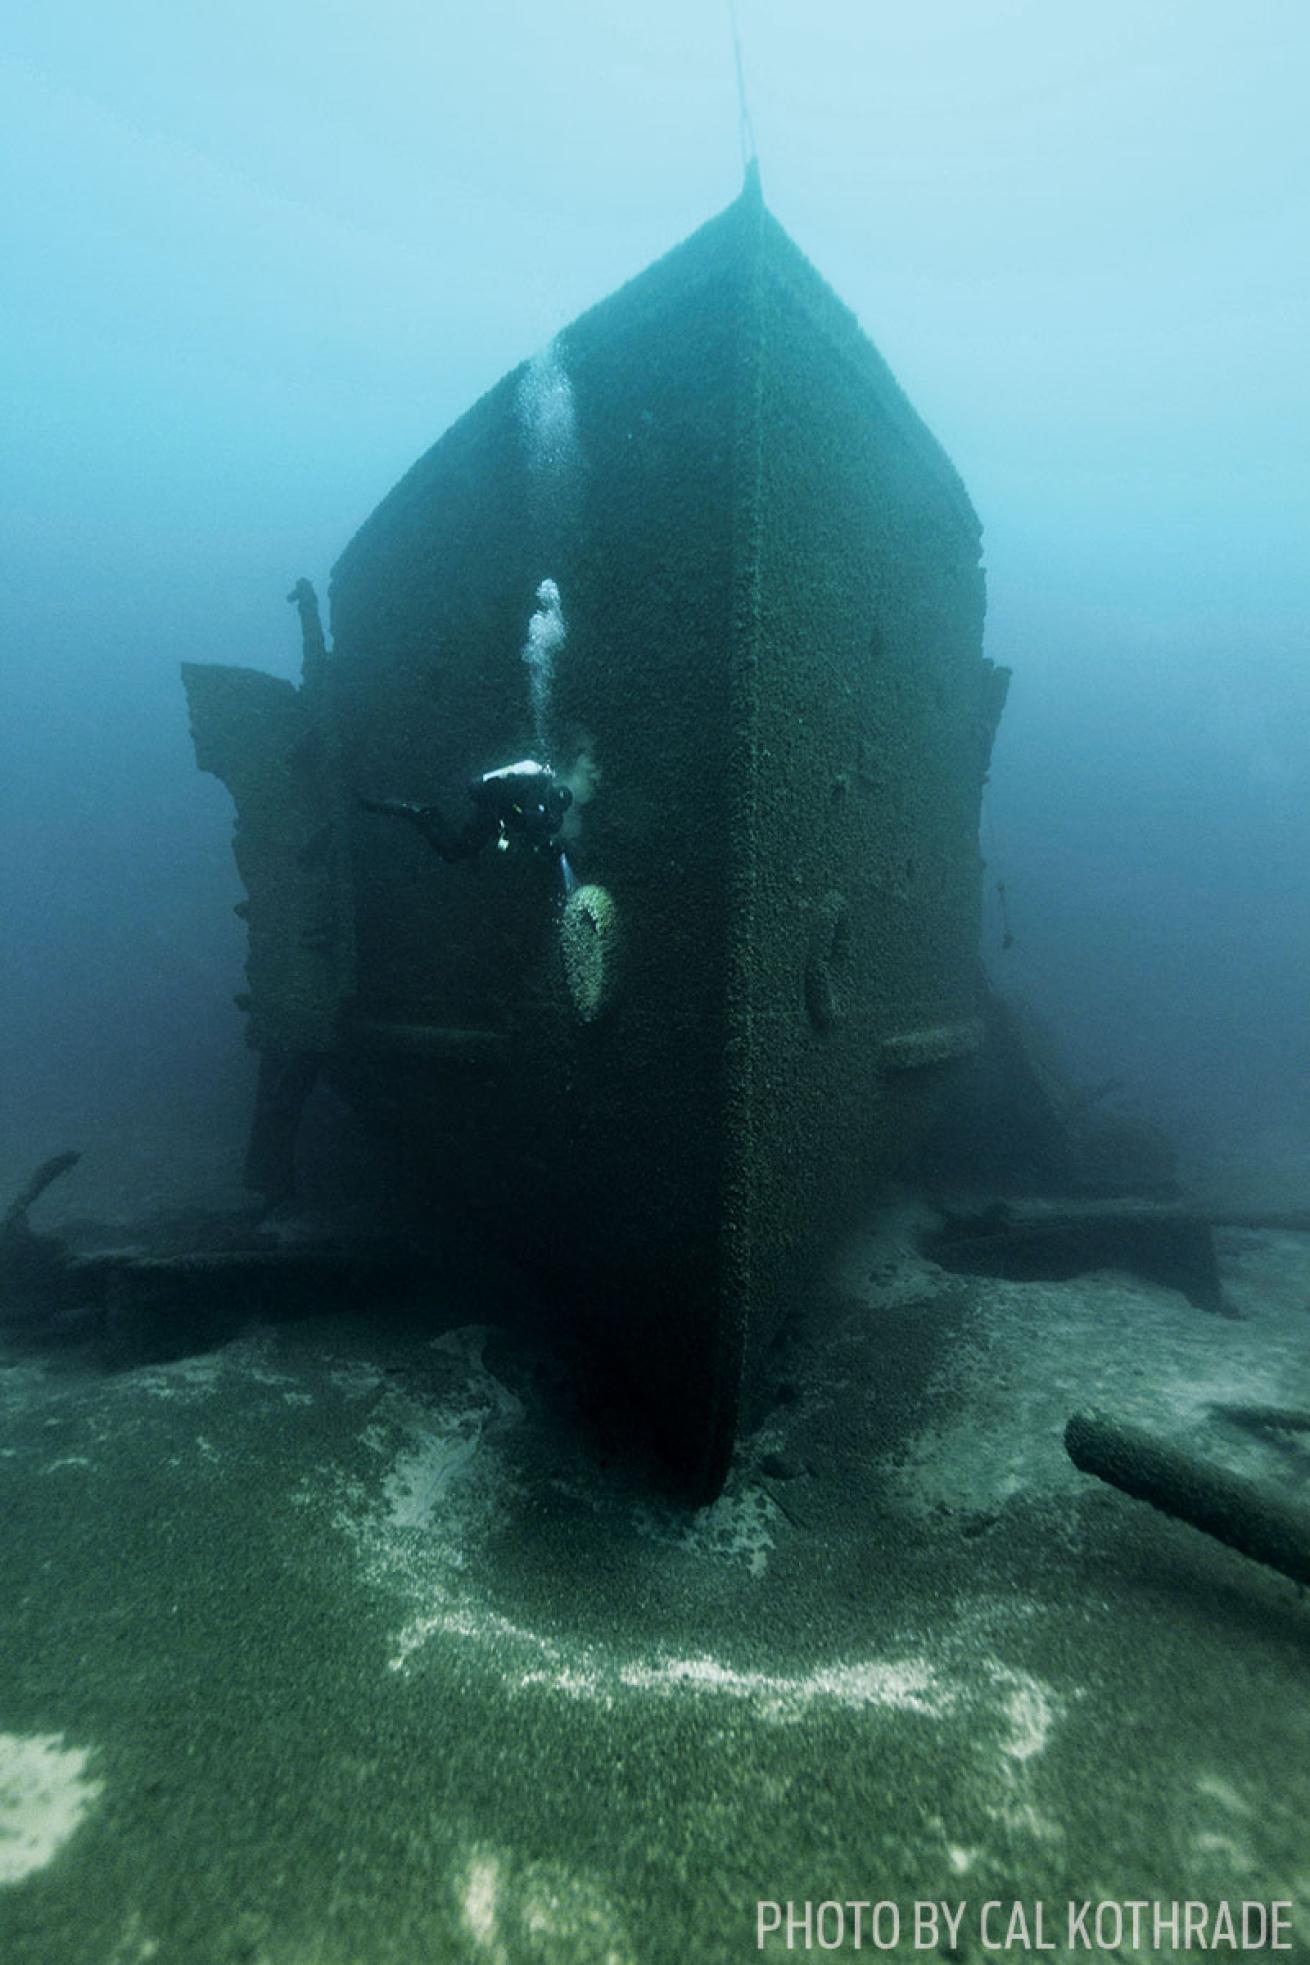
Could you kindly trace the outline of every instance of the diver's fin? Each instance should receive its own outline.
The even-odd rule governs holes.
[[[374,814],[402,819],[418,830],[426,842],[442,859],[450,863],[471,858],[478,848],[456,835],[436,807],[419,805],[399,800],[371,800],[360,797],[361,808]]]

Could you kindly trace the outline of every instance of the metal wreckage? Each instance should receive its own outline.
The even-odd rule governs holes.
[[[1008,675],[983,658],[980,528],[958,476],[861,330],[767,211],[753,175],[736,203],[494,387],[401,480],[348,546],[332,573],[330,651],[308,585],[296,588],[305,644],[301,687],[242,668],[185,668],[197,761],[226,782],[237,804],[236,857],[248,893],[248,1033],[262,1060],[249,1179],[273,1191],[285,1180],[297,1106],[315,1072],[421,1165],[437,1209],[461,1208],[581,1305],[693,1492],[717,1489],[734,1439],[745,1367],[841,1217],[912,1145],[936,1109],[950,1066],[978,1045],[979,800]]]
[[[937,1129],[938,1186],[1011,1198],[946,1217],[924,1246],[945,1269],[1054,1277],[1117,1260],[1222,1311],[1209,1216],[1179,1205],[1167,1154],[1139,1130],[1106,1127],[1044,1061],[980,973],[979,805],[1009,674],[984,658],[980,527],[958,476],[865,335],[765,208],[753,168],[737,202],[495,386],[400,480],[349,545],[332,573],[330,648],[308,582],[294,588],[304,644],[300,686],[243,667],[184,665],[197,761],[232,791],[248,939],[247,1033],[261,1060],[246,1182],[273,1202],[291,1193],[300,1113],[320,1077],[400,1153],[419,1205],[507,1247],[590,1339],[616,1403],[643,1423],[687,1497],[704,1502],[721,1487],[759,1359],[874,1186],[920,1146],[950,1093],[955,1128]],[[160,1253],[69,1250],[29,1229],[27,1210],[75,1154],[40,1167],[0,1224],[0,1269],[16,1298],[220,1315],[225,1300],[320,1303],[332,1287],[366,1299],[413,1282],[412,1250],[231,1243]],[[1277,1500],[1100,1413],[1071,1420],[1068,1450],[1081,1467],[1308,1581],[1310,1528]],[[1310,1415],[1235,1407],[1226,1416],[1277,1438]]]

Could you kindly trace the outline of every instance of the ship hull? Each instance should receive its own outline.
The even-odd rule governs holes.
[[[703,1498],[722,1483],[750,1371],[853,1208],[920,1138],[958,1059],[977,1043],[978,807],[1005,677],[983,659],[979,527],[956,474],[860,331],[749,189],[739,202],[497,386],[417,464],[356,536],[332,575],[332,647],[305,677],[312,780],[326,830],[323,965],[338,977],[311,994],[319,1024],[302,1032],[284,979],[281,1020],[251,980],[254,1041],[319,1051],[334,1083],[371,1122],[402,1141],[436,1212],[469,1214],[580,1304],[686,1487]],[[458,804],[469,778],[542,751],[578,793],[564,842],[577,890],[568,894],[554,853],[488,852],[473,866],[443,864],[418,834],[360,810],[357,795]]]

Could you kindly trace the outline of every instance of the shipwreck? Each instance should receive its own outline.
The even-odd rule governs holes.
[[[247,1178],[273,1196],[287,1184],[298,1107],[320,1073],[374,1130],[402,1144],[420,1192],[510,1246],[589,1327],[690,1494],[707,1498],[722,1483],[754,1360],[872,1184],[916,1146],[959,1062],[978,1045],[979,804],[1008,674],[984,658],[980,526],[958,476],[864,333],[766,209],[754,171],[733,205],[499,382],[422,457],[365,522],[332,571],[329,642],[307,582],[295,587],[305,646],[300,688],[242,667],[185,666],[197,761],[231,788],[249,939],[246,1015],[261,1074]]]

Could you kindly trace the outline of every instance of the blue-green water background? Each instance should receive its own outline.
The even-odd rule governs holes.
[[[68,1143],[88,1150],[83,1177],[124,1208],[161,1176],[206,1191],[235,1168],[252,1072],[234,1005],[242,957],[226,793],[192,763],[176,665],[186,657],[295,670],[298,637],[282,596],[302,572],[318,580],[377,499],[436,434],[504,371],[733,196],[740,180],[737,101],[727,11],[688,0],[637,10],[588,1],[433,10],[410,4],[108,9],[55,0],[10,25],[3,64],[7,315],[3,640],[4,1178]],[[995,762],[984,846],[1009,900],[1014,949],[988,930],[994,969],[1054,1019],[1077,1072],[1123,1084],[1189,1147],[1287,1171],[1309,1153],[1310,670],[1307,666],[1307,228],[1310,146],[1302,105],[1310,22],[1296,1],[1075,7],[931,0],[918,7],[743,3],[739,17],[768,201],[866,327],[959,467],[986,524],[990,654],[1017,672]]]

